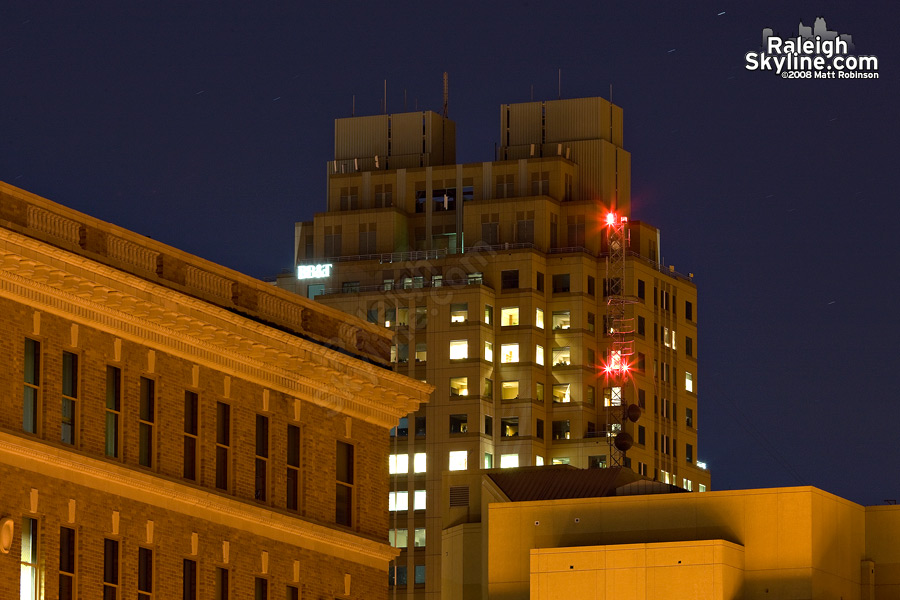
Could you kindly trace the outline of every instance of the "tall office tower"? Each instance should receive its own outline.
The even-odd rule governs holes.
[[[442,488],[443,471],[559,464],[583,467],[625,466],[643,475],[696,491],[708,490],[710,474],[697,459],[697,298],[692,280],[659,263],[659,230],[630,218],[630,154],[622,148],[622,110],[600,97],[503,105],[500,111],[500,145],[494,162],[455,164],[455,124],[437,113],[425,112],[338,119],[335,126],[335,156],[327,166],[327,210],[296,226],[296,273],[279,279],[282,286],[395,331],[392,358],[398,370],[437,387],[428,404],[402,420],[393,432],[391,508],[393,544],[403,549],[391,581],[406,596],[434,598],[441,592],[441,512],[444,505],[463,506],[469,501],[463,491]]]

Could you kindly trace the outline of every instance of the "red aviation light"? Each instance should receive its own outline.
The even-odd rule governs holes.
[[[605,218],[607,226],[614,226],[616,222],[616,217],[615,213],[611,212],[607,213]]]

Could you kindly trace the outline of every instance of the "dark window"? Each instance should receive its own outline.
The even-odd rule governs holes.
[[[641,445],[645,445],[645,440],[646,434],[645,427],[639,425],[638,428],[638,438],[637,443]]]
[[[407,566],[391,566],[389,569],[389,586],[405,587],[407,584]]]
[[[414,582],[417,585],[425,585],[425,565],[415,565],[414,576],[415,577]]]
[[[536,427],[535,436],[539,439],[544,440],[544,421],[541,419],[536,419]]]
[[[570,291],[570,274],[554,274],[553,277],[553,293],[565,293]]]
[[[606,455],[595,455],[588,457],[588,468],[606,468]]]
[[[449,431],[451,434],[456,433],[467,433],[467,414],[450,414]]]
[[[26,338],[24,352],[24,387],[23,398],[24,402],[23,417],[23,430],[30,433],[38,433],[38,425],[40,410],[41,360],[40,342]]]
[[[293,425],[288,425],[287,434],[287,442],[286,461],[287,465],[286,480],[286,507],[290,510],[297,510],[299,506],[300,461],[300,427]]]
[[[693,319],[693,310],[692,303],[690,302],[685,302],[685,317],[687,320],[692,321]]]
[[[537,291],[542,292],[544,291],[544,273],[540,272],[536,272],[536,287]]]
[[[76,441],[77,423],[78,371],[78,356],[70,352],[63,352],[62,408],[61,413],[61,442],[74,445]]]
[[[186,391],[184,401],[184,456],[183,475],[185,479],[196,481],[197,477],[197,456],[198,434],[198,397],[196,393],[190,391]]]
[[[638,279],[637,286],[637,294],[639,298],[643,300],[645,297],[645,282],[642,280]]]
[[[518,436],[518,417],[506,417],[501,419],[501,437],[513,437]]]
[[[255,600],[268,600],[268,580],[260,577],[255,577]]]
[[[690,408],[685,408],[685,426],[692,428],[693,426],[693,410]]]
[[[268,488],[267,483],[267,475],[269,444],[269,421],[268,417],[261,415],[256,415],[255,486],[255,499],[259,501],[266,501]]]
[[[556,440],[563,439],[570,439],[570,420],[558,420],[552,422],[552,439]]]
[[[105,452],[106,456],[117,458],[119,456],[120,440],[121,396],[121,371],[118,367],[107,366],[105,441]]]
[[[118,592],[119,588],[119,541],[108,539],[104,539],[104,549],[103,600],[118,600],[119,596]]]
[[[484,432],[487,436],[492,437],[493,435],[493,417],[489,415],[485,415],[484,422]]]
[[[336,506],[335,521],[338,525],[352,526],[354,471],[354,446],[338,440],[336,456]]]
[[[220,567],[216,567],[215,600],[230,600],[230,574],[228,569]]]
[[[503,270],[501,273],[501,289],[515,289],[519,287],[519,270]]]
[[[230,438],[230,405],[221,402],[217,402],[216,427],[216,488],[224,490],[229,490]]]
[[[153,467],[154,445],[155,403],[155,380],[142,377],[140,381],[139,434],[139,464],[146,467]]]
[[[685,449],[685,458],[686,462],[691,463],[693,463],[693,449],[691,444],[686,444]]]
[[[637,323],[637,333],[642,336],[645,335],[645,321],[644,317],[640,316],[638,316]]]
[[[287,586],[287,600],[299,600],[299,588],[292,586]]]
[[[587,330],[591,332],[593,332],[595,328],[595,317],[594,313],[589,312],[587,315]]]
[[[687,356],[693,356],[693,342],[692,338],[688,337],[686,337],[685,342],[685,352]]]
[[[153,551],[149,548],[140,547],[138,557],[138,600],[151,600],[153,591]]]
[[[350,281],[342,283],[342,293],[354,293],[359,292],[360,285],[360,281]]]
[[[75,596],[75,530],[67,527],[60,527],[60,534],[59,577],[59,600],[72,600]]]
[[[637,370],[644,373],[646,366],[646,362],[645,355],[639,352],[637,362]]]
[[[587,279],[587,293],[591,296],[595,296],[595,278],[589,275]]]
[[[426,434],[426,416],[415,416],[415,437],[424,437]]]
[[[640,408],[644,409],[645,407],[645,392],[643,389],[639,389],[638,392],[638,404]]]
[[[485,222],[481,224],[482,230],[482,241],[487,245],[492,246],[500,244],[499,237],[499,223],[495,222]]]
[[[390,433],[391,437],[408,437],[408,419],[409,418],[405,417],[400,418],[398,426],[391,429]]]
[[[183,559],[183,600],[196,600],[197,596],[197,565],[196,561],[188,559]]]

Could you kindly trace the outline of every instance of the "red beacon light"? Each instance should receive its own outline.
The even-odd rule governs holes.
[[[606,214],[606,223],[608,226],[612,226],[615,224],[616,220],[616,216],[614,213],[610,212]]]

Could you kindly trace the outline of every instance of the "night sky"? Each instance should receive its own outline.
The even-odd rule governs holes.
[[[388,112],[441,108],[441,72],[450,73],[450,116],[458,125],[457,161],[492,160],[501,103],[557,98],[560,68],[563,97],[612,96],[625,113],[625,148],[632,153],[633,217],[661,228],[664,262],[694,275],[699,289],[699,456],[712,470],[714,490],[811,484],[865,505],[900,498],[900,208],[896,183],[900,140],[898,10],[893,3],[779,2],[623,3],[359,2],[23,2],[5,0],[0,3],[0,180],[248,274],[266,279],[292,266],[293,223],[324,209],[325,165],[333,150],[333,118],[349,116],[355,94],[357,115],[379,114],[386,79]],[[824,16],[830,29],[853,35],[855,54],[879,57],[879,80],[790,80],[744,69],[744,54],[759,50],[764,26],[785,37]]]

